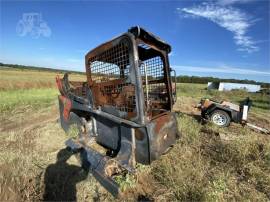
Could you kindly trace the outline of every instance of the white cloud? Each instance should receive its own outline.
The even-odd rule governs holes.
[[[242,68],[226,67],[210,67],[192,66],[182,66],[177,65],[172,67],[179,72],[179,70],[191,72],[211,73],[225,73],[243,75],[259,75],[270,76],[270,71],[262,71],[247,69]]]
[[[239,3],[246,3],[254,1],[255,0],[218,0],[217,3],[223,5],[229,5]]]
[[[210,3],[203,3],[199,5],[187,8],[177,9],[179,12],[179,10],[187,17],[189,17],[184,14],[188,14],[192,16],[196,16],[205,18],[213,22],[229,31],[233,33],[234,42],[239,46],[238,51],[245,51],[251,53],[260,50],[256,44],[253,39],[249,36],[247,36],[247,32],[250,27],[254,21],[252,21],[251,17],[242,11],[238,9],[231,6],[222,6],[218,4]],[[230,1],[233,2],[233,0]]]

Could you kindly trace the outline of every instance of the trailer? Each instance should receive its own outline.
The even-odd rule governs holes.
[[[265,134],[270,134],[270,132],[268,129],[264,128],[258,126],[248,122],[248,113],[252,104],[252,102],[248,97],[242,101],[239,105],[226,101],[221,101],[221,102],[209,99],[202,99],[196,107],[200,109],[201,111],[201,117],[205,120],[209,120],[216,125],[220,127],[227,127],[232,122],[239,123],[243,125],[243,126],[247,126],[253,129],[254,130],[261,132]]]
[[[240,105],[235,104],[227,101],[221,101],[221,102],[210,99],[201,99],[201,100],[197,107],[201,110],[201,117],[207,120],[211,120],[214,124],[220,126],[220,127],[224,127],[229,126],[230,122],[243,123],[247,122],[248,112],[251,106],[252,102],[249,98],[246,98],[246,99],[242,101]]]

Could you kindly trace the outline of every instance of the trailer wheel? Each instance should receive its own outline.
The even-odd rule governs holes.
[[[211,121],[215,124],[221,127],[225,127],[229,125],[231,120],[231,119],[228,113],[224,111],[220,110],[215,110],[211,115]]]

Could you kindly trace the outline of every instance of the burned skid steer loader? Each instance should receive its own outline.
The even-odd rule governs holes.
[[[169,64],[168,55],[171,50],[170,45],[140,27],[132,27],[128,32],[101,45],[86,54],[85,59],[87,82],[70,82],[66,73],[63,79],[55,78],[60,92],[59,101],[61,124],[65,131],[69,132],[74,125],[78,133],[77,137],[67,140],[66,144],[71,150],[79,152],[82,166],[90,171],[97,180],[116,197],[119,193],[119,187],[113,178],[123,172],[135,173],[135,162],[148,165],[169,150],[179,136],[176,117],[172,111],[172,107],[176,99],[176,90],[175,82],[172,86],[171,71]]]

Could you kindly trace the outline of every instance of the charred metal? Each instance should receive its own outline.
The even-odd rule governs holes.
[[[69,82],[67,73],[61,80],[58,76],[56,80],[60,92],[59,101],[61,124],[64,130],[68,132],[73,124],[78,128],[78,138],[69,139],[65,144],[75,152],[79,153],[83,167],[91,172],[102,185],[116,197],[119,193],[119,188],[113,177],[124,171],[135,172],[135,163],[148,164],[157,159],[171,148],[179,136],[176,116],[172,111],[172,107],[176,99],[176,85],[172,86],[171,70],[168,55],[171,50],[170,45],[140,27],[133,27],[125,33],[97,47],[86,54],[85,59],[87,82]]]

